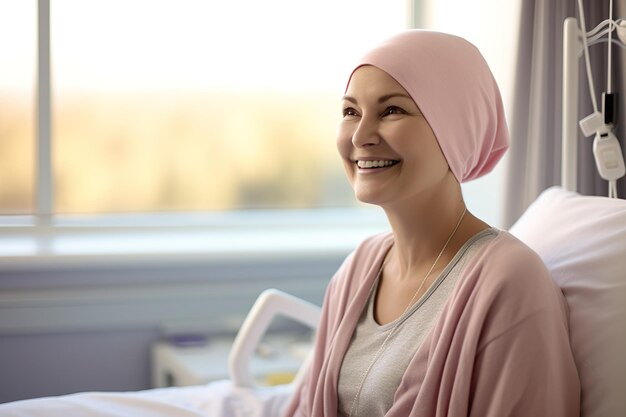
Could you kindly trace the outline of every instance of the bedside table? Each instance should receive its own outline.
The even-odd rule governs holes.
[[[154,344],[151,351],[152,384],[154,388],[176,386],[202,385],[216,380],[229,379],[228,356],[235,337],[209,338],[204,346],[178,346],[168,341],[161,341]],[[290,383],[313,345],[310,337],[297,337],[299,335],[269,334],[259,346],[255,355],[251,361],[251,371],[259,385],[276,385]]]

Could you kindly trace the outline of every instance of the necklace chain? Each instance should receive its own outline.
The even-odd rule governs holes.
[[[367,368],[361,378],[357,392],[353,400],[348,417],[352,417],[354,411],[361,393],[365,380],[378,358],[385,348],[388,341],[398,328],[403,321],[399,320],[389,332],[387,336],[381,345]],[[417,295],[423,287],[427,279],[430,275],[453,237],[458,229],[466,213],[467,209],[465,206],[464,210],[457,223],[434,262],[427,273],[422,280],[418,288],[404,310],[400,317],[404,316],[413,304],[414,301]],[[381,274],[386,262],[386,260],[381,267]]]

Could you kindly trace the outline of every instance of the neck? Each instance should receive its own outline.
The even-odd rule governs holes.
[[[394,235],[394,247],[388,259],[389,266],[394,272],[394,276],[401,280],[424,276],[423,272],[430,269],[458,224],[458,228],[448,243],[441,257],[435,266],[434,271],[439,271],[445,267],[464,243],[473,235],[489,226],[466,211],[459,184],[451,174],[437,190],[427,191],[409,201],[400,203],[390,207],[384,207]]]

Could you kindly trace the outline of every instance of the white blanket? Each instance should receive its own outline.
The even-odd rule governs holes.
[[[230,381],[220,381],[202,386],[166,388],[124,393],[114,393],[94,392],[42,398],[0,404],[0,417],[54,417],[58,416],[85,417],[235,417],[275,417],[280,415],[292,393],[292,386],[281,386],[253,390],[234,387]]]

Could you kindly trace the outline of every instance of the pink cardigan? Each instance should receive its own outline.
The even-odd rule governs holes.
[[[552,417],[579,416],[580,385],[569,343],[566,305],[559,288],[553,283],[545,266],[534,252],[506,231],[501,232],[468,262],[438,320],[411,361],[395,394],[393,405],[386,417],[467,417],[505,417],[509,416]],[[337,413],[337,380],[342,361],[385,254],[393,242],[391,233],[368,238],[348,257],[332,279],[327,289],[313,359],[304,382],[298,387],[287,409],[286,416],[336,417]]]

